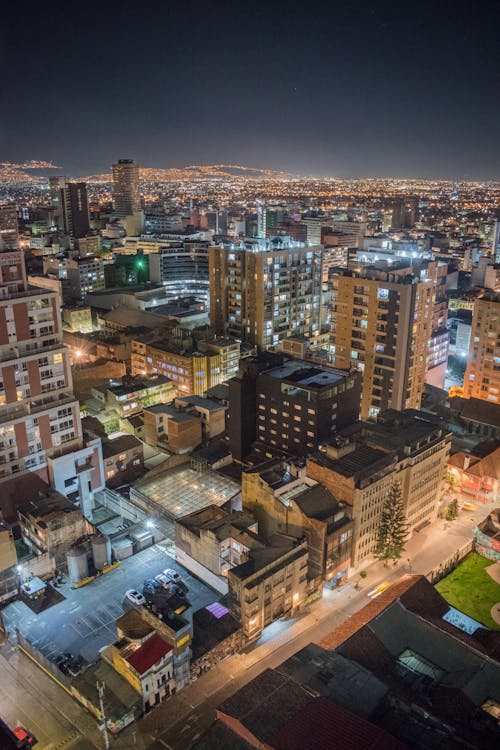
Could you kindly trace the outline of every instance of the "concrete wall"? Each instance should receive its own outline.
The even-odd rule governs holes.
[[[176,561],[185,567],[197,577],[217,591],[224,595],[228,593],[229,588],[228,583],[226,578],[217,575],[187,554],[185,551],[176,546]]]

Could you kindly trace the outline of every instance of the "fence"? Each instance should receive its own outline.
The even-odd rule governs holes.
[[[40,649],[39,649],[16,628],[16,632],[18,648],[61,687],[68,693],[71,694],[71,678],[63,674],[56,664],[46,657]]]
[[[444,561],[441,562],[438,567],[435,568],[426,574],[426,577],[433,585],[453,571],[466,556],[475,550],[475,543],[473,539],[459,549],[452,555]]]

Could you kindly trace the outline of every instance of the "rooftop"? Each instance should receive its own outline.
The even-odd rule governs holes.
[[[143,619],[137,610],[131,609],[116,620],[116,628],[122,632],[124,636],[132,640],[141,640],[154,632],[152,626]]]
[[[108,721],[116,721],[132,711],[143,703],[139,693],[134,690],[127,680],[118,673],[113,667],[100,658],[96,663],[92,664],[73,680],[73,685],[79,694],[85,698],[95,707],[99,707],[99,697],[97,687],[97,683],[104,683],[105,687],[103,696],[105,713]]]
[[[307,555],[307,550],[303,544],[299,544],[294,540],[283,536],[279,539],[271,540],[271,544],[268,546],[257,547],[250,550],[248,560],[241,564],[230,569],[229,576],[234,576],[243,581],[269,566],[273,563],[277,563],[279,568],[279,562],[286,554],[287,558],[282,565],[288,565],[300,558]],[[261,579],[254,579],[250,585],[253,586],[258,584]],[[265,572],[262,577],[266,577]],[[275,564],[274,569],[278,568]]]
[[[102,452],[105,459],[118,454],[136,448],[140,448],[142,451],[142,442],[132,435],[125,434],[111,439],[107,438],[102,441]]]
[[[137,491],[149,498],[162,508],[169,517],[176,520],[195,511],[213,504],[221,506],[236,496],[240,491],[240,485],[234,481],[213,470],[207,469],[200,471],[195,470],[188,464],[183,464],[150,478],[146,478],[133,485],[132,491]]]
[[[306,363],[299,360],[288,360],[284,365],[265,371],[265,375],[305,388],[316,389],[337,384],[345,379],[347,372],[339,370],[314,367]]]
[[[240,511],[229,512],[216,505],[210,505],[177,520],[177,523],[189,529],[199,536],[202,530],[208,531],[212,531],[217,538],[222,541],[230,537],[234,528],[235,531],[246,531],[250,527],[256,524],[255,518],[251,514]]]
[[[160,375],[158,376],[131,383],[125,383],[118,385],[109,385],[106,390],[110,392],[117,397],[130,395],[136,392],[143,391],[152,388],[158,387],[172,382],[168,377]]]
[[[331,458],[323,452],[316,452],[311,457],[314,462],[343,476],[349,478],[353,478],[356,483],[366,480],[375,481],[379,476],[387,473],[394,462],[393,454],[384,451],[367,445],[361,445],[353,451],[337,459]]]
[[[218,410],[224,408],[219,402],[200,396],[193,395],[189,396],[176,397],[176,403],[189,405],[195,407],[199,407],[207,410],[208,411]]]
[[[172,650],[172,646],[166,641],[158,635],[154,634],[145,641],[141,646],[126,657],[127,661],[138,674],[143,675],[163,658]]]
[[[192,660],[196,660],[216,646],[221,642],[238,631],[241,627],[240,623],[231,613],[227,608],[218,603],[217,606],[211,605],[198,610],[193,615],[193,635],[191,647],[192,653]]]
[[[24,515],[29,515],[36,519],[46,521],[52,517],[57,517],[63,514],[77,513],[80,514],[79,508],[62,494],[51,488],[44,490],[39,490],[36,496],[27,503],[23,504],[21,511]]]

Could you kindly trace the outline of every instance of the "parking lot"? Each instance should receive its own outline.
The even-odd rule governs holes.
[[[191,618],[193,612],[219,599],[221,595],[194,577],[172,559],[161,545],[155,545],[123,561],[119,567],[80,589],[73,589],[68,581],[58,589],[65,599],[36,615],[23,601],[15,601],[3,610],[4,621],[7,631],[16,628],[50,659],[55,660],[59,654],[68,652],[75,656],[80,655],[90,662],[94,661],[102,648],[116,640],[115,620],[133,606],[125,598],[125,592],[129,589],[136,589],[142,593],[143,581],[160,573],[166,568],[173,568],[179,572],[187,589],[187,596],[191,606],[182,616]]]

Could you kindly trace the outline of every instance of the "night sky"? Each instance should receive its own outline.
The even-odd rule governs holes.
[[[500,179],[500,3],[472,2],[330,2],[323,7],[307,1],[298,6],[289,3],[185,2],[89,2],[39,2],[36,10],[18,3],[5,3],[0,24],[0,160],[52,159],[71,177],[105,171],[116,158],[135,158],[142,166],[182,166],[190,164],[232,163],[295,171],[307,175],[432,177]]]

